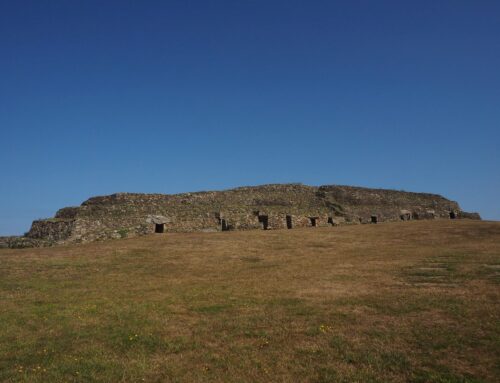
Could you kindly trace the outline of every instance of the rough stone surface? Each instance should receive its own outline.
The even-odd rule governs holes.
[[[122,238],[153,233],[158,224],[164,232],[180,232],[264,229],[281,229],[312,226],[332,226],[340,224],[351,224],[418,219],[439,219],[462,218],[480,219],[479,214],[462,212],[457,203],[435,194],[405,192],[401,191],[332,185],[316,187],[299,184],[274,184],[252,187],[242,187],[231,190],[187,193],[173,195],[125,193],[90,198],[78,207],[67,207],[59,210],[54,218],[34,221],[30,230],[21,242],[32,241],[34,246],[50,244],[76,243],[115,238]]]
[[[39,240],[31,238],[24,236],[5,236],[0,238],[0,248],[27,248],[36,247],[51,246],[53,243],[47,240]]]
[[[481,220],[479,213],[459,211],[458,214],[458,218],[468,219]]]

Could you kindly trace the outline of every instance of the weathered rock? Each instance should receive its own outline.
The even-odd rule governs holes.
[[[51,246],[54,244],[50,241],[44,240],[40,240],[23,236],[8,236],[6,237],[0,237],[0,248],[23,248],[42,247]]]
[[[54,218],[34,221],[26,238],[41,243],[75,243],[148,234],[155,232],[180,232],[264,229],[275,229],[314,226],[331,226],[339,224],[373,223],[375,216],[377,222],[416,219],[468,218],[480,219],[479,214],[462,212],[458,204],[439,195],[390,190],[331,185],[316,187],[299,184],[274,184],[252,187],[242,187],[229,190],[178,194],[174,195],[125,193],[90,198],[79,207],[71,207],[60,209]]]
[[[467,219],[480,220],[481,218],[479,214],[480,213],[459,211],[458,213],[458,217],[463,219]]]

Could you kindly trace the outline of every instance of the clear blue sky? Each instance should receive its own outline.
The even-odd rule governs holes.
[[[174,193],[268,183],[344,184],[434,192],[458,201],[464,210],[479,211],[485,219],[500,219],[500,1],[122,1],[0,1],[0,235],[19,234],[29,229],[32,219],[52,216],[59,207],[77,205],[91,196],[124,191]]]

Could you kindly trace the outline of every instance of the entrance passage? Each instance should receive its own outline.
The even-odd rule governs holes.
[[[229,226],[226,221],[225,219],[220,219],[221,229],[221,231],[227,231],[229,230]]]
[[[268,216],[266,215],[260,215],[259,214],[258,219],[261,224],[261,228],[264,230],[268,230]]]
[[[155,233],[164,233],[165,228],[164,226],[166,225],[162,224],[155,224]]]
[[[292,229],[293,225],[292,227],[292,217],[291,215],[287,215],[286,218],[286,225],[287,229]]]
[[[334,226],[335,223],[332,217],[328,217],[328,222],[327,220],[328,224],[330,224],[332,226]]]
[[[372,223],[376,224],[378,221],[378,217],[376,215],[372,215],[371,218],[371,223]]]
[[[311,226],[314,227],[318,226],[317,225],[317,217],[310,217]]]
[[[450,219],[455,219],[456,217],[456,213],[454,211],[450,211],[449,215],[450,217]]]
[[[411,220],[411,213],[404,213],[400,215],[400,219],[403,221],[407,221]]]

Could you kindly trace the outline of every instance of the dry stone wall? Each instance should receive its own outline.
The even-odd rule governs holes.
[[[299,184],[277,184],[252,187],[243,187],[229,190],[176,194],[177,195],[122,193],[90,198],[80,206],[60,209],[54,218],[34,221],[26,238],[53,243],[85,242],[113,238],[121,238],[154,233],[264,229],[280,229],[304,227],[315,227],[401,220],[422,219],[479,218],[478,214],[462,212],[458,204],[436,194],[416,193],[390,190],[331,185],[316,187]]]
[[[61,241],[68,239],[73,234],[75,226],[75,219],[70,219],[52,218],[54,219],[39,220],[33,221],[28,237],[36,239],[42,239],[54,242]]]

